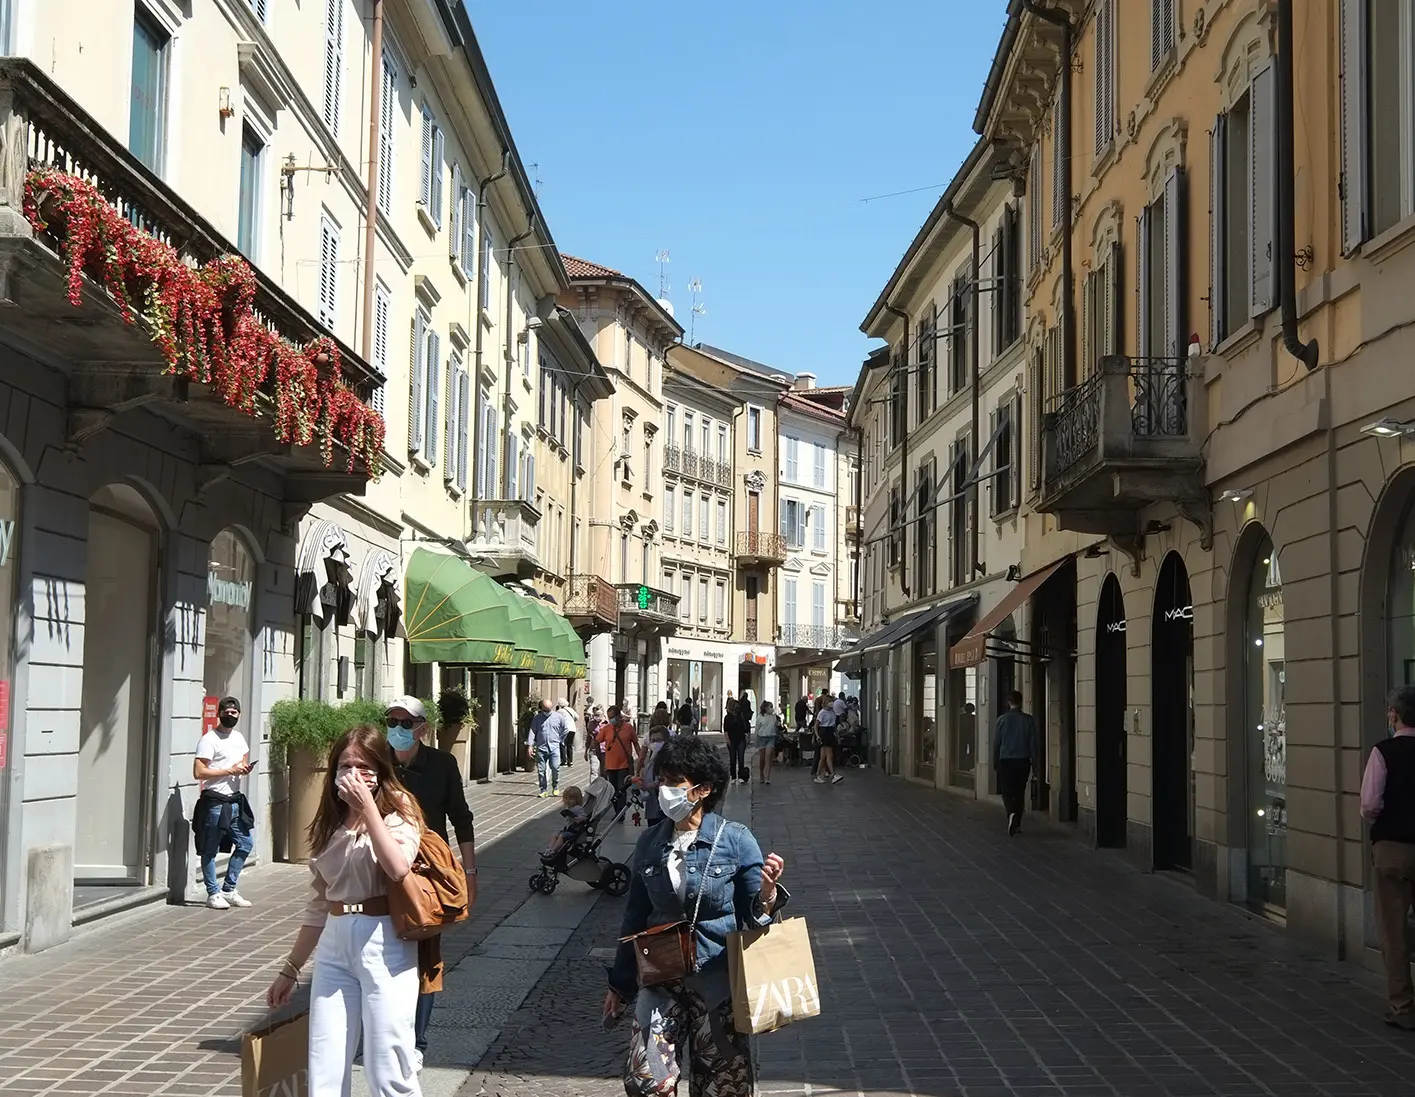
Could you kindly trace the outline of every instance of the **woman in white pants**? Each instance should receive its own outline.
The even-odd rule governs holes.
[[[383,730],[366,725],[349,731],[333,745],[319,809],[310,830],[312,893],[293,947],[266,995],[272,1009],[288,1002],[306,960],[315,955],[309,1023],[309,1097],[349,1097],[353,1062],[362,1027],[365,1074],[373,1097],[420,1097],[414,1043],[414,1019],[419,989],[418,944],[397,939],[388,912],[388,881],[399,881],[409,872],[419,847],[423,822],[415,801],[397,780]]]

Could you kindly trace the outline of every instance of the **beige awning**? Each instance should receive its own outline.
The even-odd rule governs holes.
[[[1069,560],[1067,556],[1021,579],[1016,585],[993,609],[983,616],[965,636],[950,648],[948,655],[948,669],[961,669],[980,664],[986,660],[986,644],[989,634],[1018,608],[1053,574]]]

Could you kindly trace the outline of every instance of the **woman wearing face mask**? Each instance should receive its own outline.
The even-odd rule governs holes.
[[[660,806],[666,818],[639,838],[632,863],[635,867],[620,938],[673,922],[692,921],[696,948],[696,971],[681,981],[639,988],[633,943],[620,941],[603,1007],[607,1021],[631,1008],[633,1021],[624,1081],[628,1097],[676,1095],[681,1071],[677,1048],[691,1047],[691,1091],[722,1097],[751,1097],[754,1083],[749,1037],[733,1028],[726,949],[729,932],[772,923],[790,898],[779,883],[785,864],[776,854],[764,856],[748,828],[714,813],[728,785],[729,774],[716,749],[695,736],[671,738],[654,756]]]
[[[267,1004],[274,1009],[288,1002],[302,969],[313,953],[315,960],[310,1002],[308,1086],[310,1097],[336,1097],[349,1092],[352,1063],[362,1027],[365,1075],[374,1097],[419,1097],[414,1057],[414,1015],[419,993],[418,944],[397,939],[388,913],[388,883],[401,881],[410,870],[419,847],[423,823],[416,801],[398,782],[383,729],[365,725],[349,731],[332,746],[320,807],[310,828],[312,891],[293,946],[267,993]]]

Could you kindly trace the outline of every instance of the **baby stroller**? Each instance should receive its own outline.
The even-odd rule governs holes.
[[[529,880],[530,890],[553,894],[561,874],[586,883],[617,897],[627,893],[631,879],[629,867],[597,854],[604,835],[613,819],[614,788],[603,777],[596,777],[586,789],[586,813],[583,819],[572,821],[567,827],[572,833],[568,842],[556,852],[543,852],[540,856],[541,867]],[[562,815],[572,819],[570,811],[562,811]]]

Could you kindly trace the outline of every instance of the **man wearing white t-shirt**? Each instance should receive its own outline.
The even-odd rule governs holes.
[[[241,713],[240,702],[234,697],[224,697],[218,704],[218,727],[204,734],[198,746],[193,765],[194,776],[201,784],[201,792],[193,813],[194,839],[208,896],[207,907],[220,910],[252,905],[236,889],[243,865],[253,848],[253,814],[245,797],[240,790],[240,778],[254,769],[249,760],[249,747],[243,735],[236,729]],[[226,850],[231,851],[223,886],[218,888],[215,865],[217,854]]]

